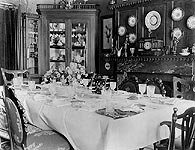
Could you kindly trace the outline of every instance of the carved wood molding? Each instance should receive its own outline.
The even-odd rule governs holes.
[[[129,6],[133,6],[145,3],[149,3],[153,1],[151,0],[139,0],[132,2],[126,1],[128,2],[123,2],[118,4],[114,4],[109,6],[109,10],[110,8],[111,10],[120,8]]]
[[[128,57],[114,57],[116,56],[110,57],[109,57],[104,58],[108,61],[114,61],[121,62],[130,60],[133,61],[143,61],[147,62],[156,61],[195,61],[195,56],[193,55],[188,56],[184,56],[176,55],[177,56],[171,55],[167,55],[163,56],[144,56]]]

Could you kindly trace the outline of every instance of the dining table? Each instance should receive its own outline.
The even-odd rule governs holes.
[[[30,90],[27,88],[19,89],[15,89],[15,93],[17,97],[21,102],[25,109],[28,120],[35,125],[45,130],[54,130],[60,133],[66,137],[75,150],[133,150],[144,147],[153,143],[169,137],[169,129],[165,126],[160,126],[160,122],[167,120],[167,122],[171,120],[174,106],[178,108],[178,115],[190,107],[195,106],[195,102],[190,100],[186,100],[179,98],[162,97],[164,96],[155,93],[153,96],[148,96],[144,94],[139,94],[118,90],[100,94],[93,93],[91,89],[81,86],[75,87],[60,85],[44,84],[46,85],[37,85],[41,88]],[[52,94],[50,88],[55,88],[55,94]]]

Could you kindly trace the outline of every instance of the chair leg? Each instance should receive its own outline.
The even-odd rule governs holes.
[[[153,146],[154,150],[156,150],[156,143],[153,143]]]

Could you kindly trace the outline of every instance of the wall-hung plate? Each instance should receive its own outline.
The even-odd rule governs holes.
[[[175,21],[179,21],[184,17],[184,13],[183,9],[182,9],[179,7],[178,7],[174,9],[173,10],[171,14],[172,19]]]
[[[134,16],[130,16],[128,19],[128,24],[130,27],[134,27],[136,25],[137,21],[136,17]]]
[[[130,43],[135,43],[135,42],[137,38],[135,34],[134,33],[130,33],[129,35],[129,39]]]
[[[174,28],[172,32],[172,36],[173,38],[180,39],[183,35],[183,33],[180,28]]]
[[[195,15],[191,16],[187,19],[187,27],[190,29],[195,29]]]
[[[151,30],[155,30],[160,26],[161,22],[161,18],[160,14],[156,11],[151,11],[146,15],[145,20],[145,24],[147,28]]]
[[[126,31],[126,27],[122,26],[119,26],[118,30],[118,34],[121,36],[125,35]]]

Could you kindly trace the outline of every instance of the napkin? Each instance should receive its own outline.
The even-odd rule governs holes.
[[[67,101],[66,101],[63,99],[57,99],[53,100],[50,104],[54,105],[58,107],[64,106],[67,105],[71,105],[71,103]]]
[[[158,100],[161,101],[159,102],[163,104],[174,105],[178,100],[178,98],[165,98],[167,99],[162,99]]]
[[[107,113],[106,108],[101,108],[103,109],[99,109],[95,111],[97,114],[104,115],[112,118],[115,119],[126,118],[124,117],[132,116],[137,114],[137,112],[129,111],[125,111],[118,109],[114,109],[114,111],[112,112],[108,112]]]
[[[35,96],[34,94],[34,100],[37,101],[45,101],[49,99],[49,97],[45,95],[40,94],[36,94]]]
[[[121,109],[124,111],[130,111],[138,113],[140,113],[144,111],[144,108],[142,108],[146,106],[145,105],[134,103],[136,104],[126,105],[128,106],[123,106]]]
[[[69,97],[73,97],[75,93],[74,89],[72,88],[74,87],[68,86],[56,86],[56,95],[60,96]]]

